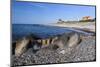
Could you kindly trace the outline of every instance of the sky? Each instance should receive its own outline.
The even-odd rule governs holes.
[[[64,4],[59,4],[49,3],[29,2],[25,2],[13,1],[12,4],[12,23],[15,24],[42,24],[55,23],[59,20],[57,19],[61,19],[65,21],[76,20],[82,19],[82,17],[87,16],[92,16],[90,17],[95,18],[95,6],[86,6],[80,5]]]

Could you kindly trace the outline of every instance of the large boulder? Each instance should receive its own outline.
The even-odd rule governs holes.
[[[60,53],[65,54],[65,53],[79,44],[81,40],[80,35],[77,33],[73,32],[71,33],[67,34],[69,33],[65,33],[62,35],[60,35],[55,38],[54,39],[53,43],[51,43],[55,46],[58,46],[58,50],[56,50]]]

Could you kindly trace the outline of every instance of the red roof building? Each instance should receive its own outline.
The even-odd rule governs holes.
[[[86,16],[81,19],[83,20],[91,20],[93,18],[89,16]]]

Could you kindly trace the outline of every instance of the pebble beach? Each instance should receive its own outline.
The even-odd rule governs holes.
[[[79,45],[75,47],[76,48],[69,50],[68,48],[68,52],[65,54],[60,54],[56,52],[58,51],[51,49],[53,48],[49,48],[52,46],[49,46],[45,48],[41,49],[35,53],[31,50],[33,49],[31,48],[20,57],[15,57],[13,54],[12,59],[12,63],[13,61],[12,65],[14,66],[18,66],[22,65],[20,66],[27,65],[34,65],[47,64],[64,63],[79,62],[85,62],[92,61],[96,61],[96,50],[95,52],[96,48],[95,41],[95,36],[90,37],[92,36],[88,37],[84,37]]]
[[[28,49],[28,51],[24,53],[19,57],[15,57],[13,54],[11,58],[12,60],[12,66],[18,66],[35,65],[52,64],[67,63],[83,62],[97,61],[96,60],[96,43],[95,28],[95,23],[90,24],[94,27],[85,28],[87,27],[84,23],[84,26],[82,26],[82,23],[77,25],[75,22],[74,27],[73,24],[67,25],[67,24],[64,26],[62,26],[62,24],[59,26],[59,24],[54,25],[54,26],[62,27],[66,27],[71,26],[73,27],[69,27],[70,29],[75,30],[76,27],[77,30],[75,32],[79,33],[82,39],[80,43],[75,47],[70,49],[71,48],[67,48],[66,47],[67,51],[65,54],[61,54],[57,53],[57,50],[52,49],[52,45],[49,46],[41,49],[35,52],[34,52],[32,48]],[[92,32],[93,35],[88,35],[86,34],[87,32],[90,33]],[[84,30],[86,32],[85,34],[87,35],[84,35]],[[84,28],[79,28],[82,27]],[[80,33],[81,32],[83,33]]]

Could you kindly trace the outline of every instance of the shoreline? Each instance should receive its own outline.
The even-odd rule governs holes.
[[[89,36],[85,36],[81,34],[80,35],[82,39],[82,40],[75,48],[70,51],[69,51],[65,54],[64,55],[62,54],[57,53],[56,50],[51,49],[50,46],[49,46],[45,48],[41,49],[35,53],[33,52],[32,48],[31,48],[20,57],[15,57],[13,54],[12,58],[13,64],[12,64],[13,66],[28,65],[33,65],[46,64],[50,64],[59,63],[57,64],[61,63],[65,63],[66,61],[66,63],[75,62],[73,63],[78,62],[86,62],[90,61],[91,62],[96,60],[96,39],[95,35],[93,36],[94,35]],[[81,30],[80,26],[82,25],[81,23],[79,27],[78,24],[73,24],[76,25],[76,27],[71,26],[72,24],[66,25],[68,24],[59,24],[59,25],[57,24],[53,25],[53,24],[50,26],[54,26],[66,28],[82,32],[83,31],[89,33],[95,33],[95,31],[91,31],[89,27],[89,29],[85,28],[84,29],[82,28]],[[94,23],[93,25],[95,26]],[[85,25],[84,27],[86,27]],[[62,26],[59,26],[60,25]],[[66,26],[63,26],[64,25]]]
[[[49,24],[50,26],[54,26],[67,28],[72,28],[76,29],[85,30],[92,32],[95,32],[95,22],[81,22],[79,23],[64,23],[60,24],[54,23],[56,24]]]

